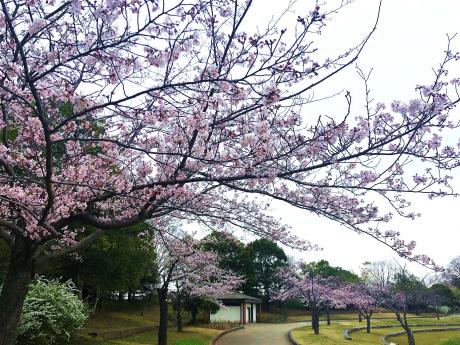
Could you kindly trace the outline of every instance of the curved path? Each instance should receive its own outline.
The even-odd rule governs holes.
[[[288,334],[289,330],[300,327],[305,326],[307,322],[294,322],[296,323],[272,324],[261,323],[257,324],[246,324],[244,329],[232,332],[225,335],[217,341],[217,345],[290,345],[287,334]]]

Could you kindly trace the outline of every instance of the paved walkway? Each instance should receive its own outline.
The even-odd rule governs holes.
[[[225,335],[217,341],[217,345],[290,345],[287,335],[289,330],[306,325],[306,322],[295,322],[297,323],[274,324],[266,324],[262,323],[258,324],[247,324],[244,329],[231,332]]]

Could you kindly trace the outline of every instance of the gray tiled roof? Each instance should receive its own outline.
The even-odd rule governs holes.
[[[262,300],[258,298],[252,297],[244,294],[238,293],[232,293],[230,294],[225,294],[217,296],[218,301],[219,300],[226,301],[226,300],[241,301],[253,303],[262,303]]]

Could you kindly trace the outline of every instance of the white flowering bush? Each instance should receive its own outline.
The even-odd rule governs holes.
[[[444,314],[449,314],[451,312],[451,308],[448,306],[442,306],[438,308],[439,313]]]
[[[84,303],[78,299],[74,292],[74,285],[70,282],[62,283],[56,280],[47,280],[39,277],[31,286],[23,307],[17,338],[18,345],[46,345],[63,344],[68,343],[71,336],[85,324],[88,316],[87,309]]]

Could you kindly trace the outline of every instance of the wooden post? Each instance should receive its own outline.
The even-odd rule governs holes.
[[[242,305],[243,319],[242,317],[243,324],[246,324],[246,316],[247,312],[246,309],[246,305],[243,301]]]

